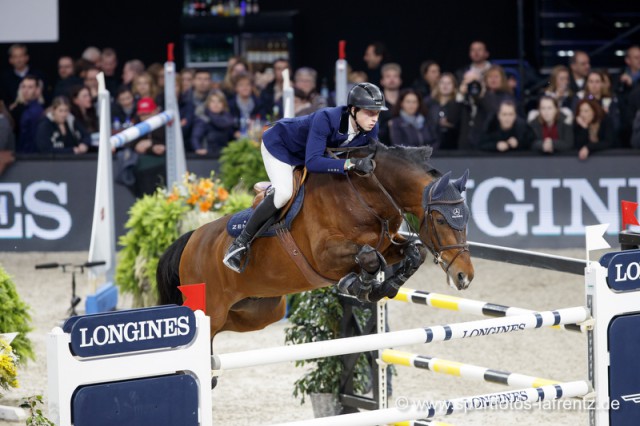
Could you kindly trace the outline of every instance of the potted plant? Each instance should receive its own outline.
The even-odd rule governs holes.
[[[297,344],[340,338],[341,323],[343,316],[343,308],[339,298],[337,287],[333,286],[299,294],[294,300],[289,319],[291,326],[285,329],[285,343],[290,344]],[[341,356],[305,360],[296,362],[296,366],[307,367],[305,374],[295,382],[293,396],[301,399],[301,403],[305,403],[305,396],[309,396],[311,400],[315,417],[322,417],[340,414],[342,407],[338,400],[343,372],[345,367]],[[355,392],[362,393],[367,391],[371,383],[371,373],[369,364],[365,355],[361,354],[358,359],[355,366],[353,383]],[[357,314],[358,319],[366,320],[367,311],[361,310]]]

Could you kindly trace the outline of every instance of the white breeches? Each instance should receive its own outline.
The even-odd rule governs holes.
[[[261,151],[264,165],[274,191],[274,204],[276,208],[283,208],[291,198],[293,193],[293,174],[294,166],[290,165],[279,160],[269,153],[263,142],[261,145]]]

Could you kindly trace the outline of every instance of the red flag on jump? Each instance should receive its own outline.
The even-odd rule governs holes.
[[[627,225],[633,225],[640,226],[638,220],[634,214],[638,206],[638,203],[621,200],[622,220],[622,230],[626,230]]]
[[[199,283],[201,284],[183,285],[177,287],[183,294],[185,299],[183,305],[188,307],[192,309],[193,311],[200,310],[206,314],[205,283]]]

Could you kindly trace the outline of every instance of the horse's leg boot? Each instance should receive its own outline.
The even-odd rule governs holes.
[[[275,214],[280,210],[274,206],[274,193],[272,190],[259,204],[251,216],[242,232],[232,243],[229,247],[223,259],[223,263],[228,267],[238,273],[242,272],[246,266],[250,245],[257,235],[271,225],[275,220]],[[244,263],[242,259],[246,259]]]

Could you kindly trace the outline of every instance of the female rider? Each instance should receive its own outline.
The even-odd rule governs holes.
[[[248,253],[250,244],[263,228],[270,226],[276,214],[292,197],[293,189],[293,171],[296,166],[305,165],[309,172],[345,174],[348,170],[355,170],[365,173],[373,172],[373,164],[370,157],[361,158],[354,161],[329,158],[325,152],[326,148],[363,146],[367,144],[370,138],[377,139],[379,113],[386,110],[384,95],[376,85],[367,82],[358,84],[350,90],[346,106],[341,106],[321,109],[309,115],[293,118],[281,119],[264,132],[261,148],[264,165],[272,185],[262,202],[258,205],[241,233],[228,248],[223,260],[225,265],[236,272],[242,272],[242,260]]]

